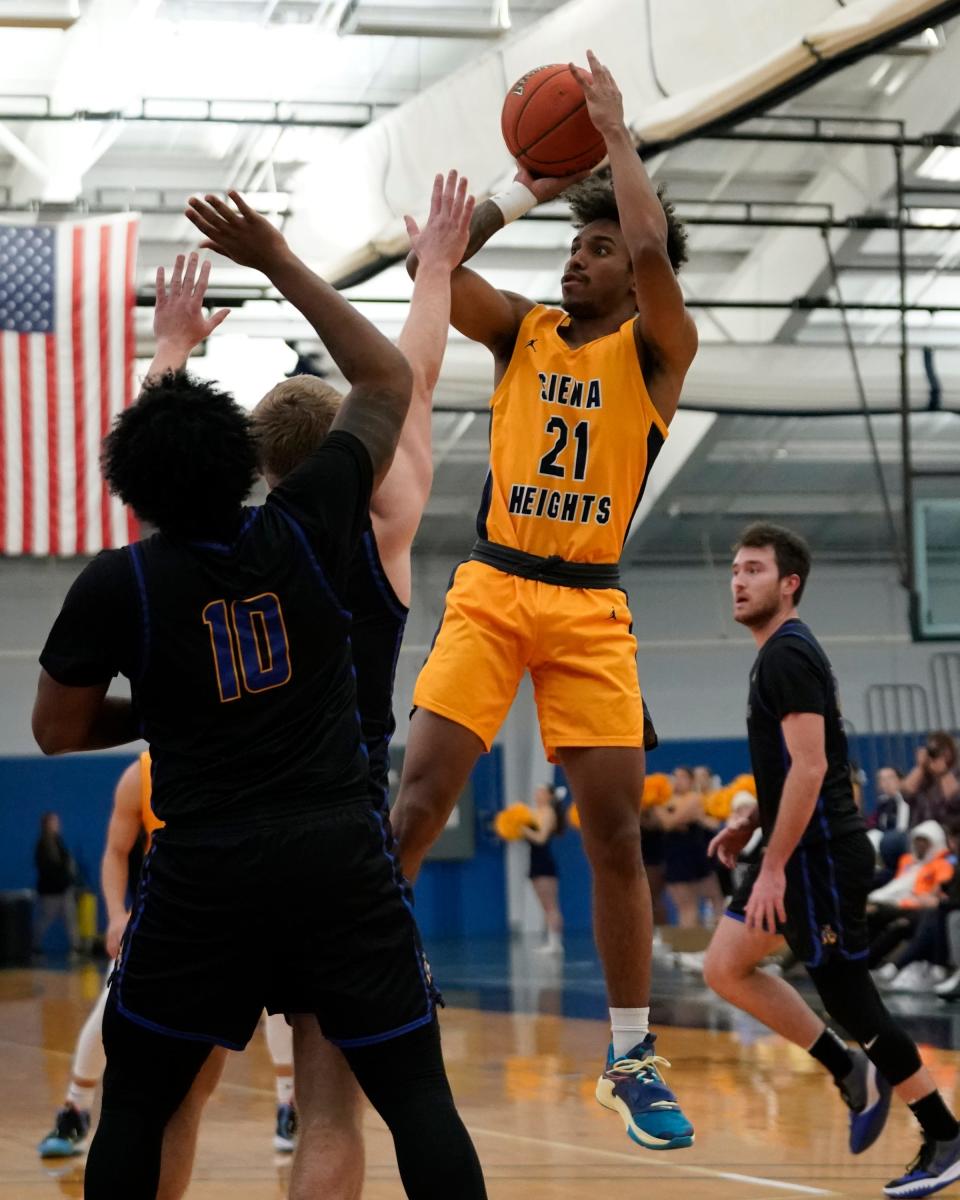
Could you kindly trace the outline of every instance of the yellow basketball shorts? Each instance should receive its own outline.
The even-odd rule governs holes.
[[[636,662],[636,640],[631,631],[632,618],[622,589],[571,588],[525,579],[471,559],[456,569],[435,643],[414,687],[413,704],[470,728],[489,749],[510,708],[525,670],[531,671],[542,739],[549,762],[557,762],[557,751],[565,747],[643,747],[644,715]]]

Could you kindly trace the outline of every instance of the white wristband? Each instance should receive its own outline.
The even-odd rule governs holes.
[[[491,202],[499,208],[503,215],[505,224],[512,222],[535,207],[538,203],[537,197],[529,188],[520,181],[514,180],[508,189],[490,197]]]

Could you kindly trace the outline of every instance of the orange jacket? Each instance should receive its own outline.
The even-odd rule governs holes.
[[[946,848],[922,864],[913,885],[912,893],[899,901],[899,907],[910,908],[920,907],[919,898],[936,892],[943,885],[950,881],[954,873],[954,867],[947,859],[951,851]],[[915,861],[912,855],[908,854],[901,857],[898,867],[897,874]]]

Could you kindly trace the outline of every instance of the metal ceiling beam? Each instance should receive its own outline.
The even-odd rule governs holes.
[[[101,110],[77,109],[57,111],[49,95],[0,95],[0,121],[40,123],[88,122],[97,123],[121,120],[130,122],[272,126],[288,128],[328,128],[359,129],[370,123],[382,112],[396,106],[388,104],[337,101],[313,102],[262,101],[196,98],[143,98],[138,105],[120,109]],[[331,111],[310,117],[296,114],[309,107]],[[195,106],[196,111],[171,111],[174,105]],[[149,111],[151,106],[167,105],[167,111]],[[23,108],[24,102],[39,102],[33,109]],[[229,106],[236,106],[236,111],[230,113]],[[248,109],[248,115],[242,115],[241,109]],[[249,111],[262,107],[264,112]],[[17,107],[9,108],[12,100]]]

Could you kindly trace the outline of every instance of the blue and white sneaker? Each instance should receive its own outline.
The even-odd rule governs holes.
[[[884,1128],[890,1108],[892,1088],[861,1049],[851,1050],[854,1065],[850,1073],[836,1085],[849,1109],[849,1148],[852,1154],[861,1154],[875,1143]]]
[[[636,1143],[648,1149],[667,1150],[691,1146],[694,1141],[693,1127],[682,1112],[675,1096],[664,1081],[659,1068],[671,1066],[668,1060],[654,1054],[655,1034],[649,1034],[625,1057],[615,1059],[612,1045],[608,1048],[607,1065],[597,1084],[596,1097],[601,1105],[619,1114],[624,1122],[628,1136]]]
[[[39,1142],[38,1149],[41,1158],[58,1158],[74,1156],[83,1151],[90,1126],[90,1114],[67,1104],[56,1113],[54,1128]]]
[[[296,1109],[290,1104],[280,1104],[277,1109],[277,1119],[276,1130],[273,1141],[274,1149],[283,1153],[290,1153],[295,1149],[298,1126]]]
[[[960,1135],[948,1142],[925,1138],[918,1154],[904,1175],[887,1183],[883,1190],[887,1197],[926,1197],[943,1189],[960,1179]]]

